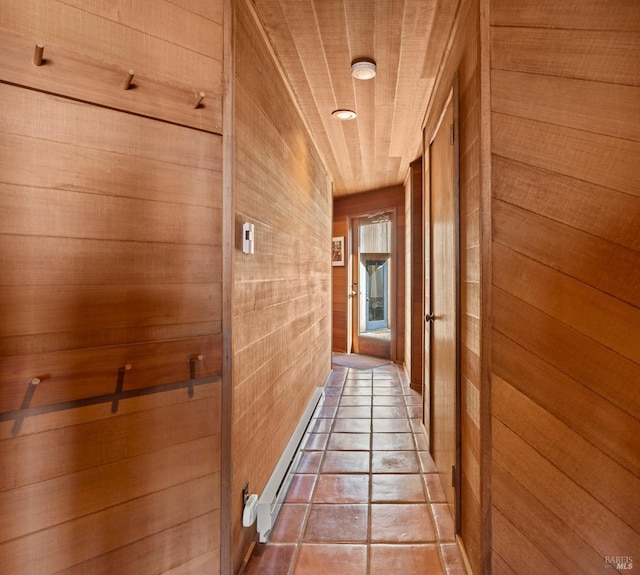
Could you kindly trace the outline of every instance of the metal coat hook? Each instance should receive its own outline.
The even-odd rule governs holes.
[[[196,98],[193,105],[193,108],[196,109],[200,107],[201,103],[204,98],[206,94],[205,93],[205,92],[200,91],[196,96]]]
[[[25,410],[29,408],[32,399],[35,392],[36,386],[41,383],[42,379],[41,377],[33,377],[29,379],[29,384],[25,392],[20,410]],[[15,418],[14,424],[12,430],[12,435],[16,435],[20,432],[24,419],[24,415],[22,414]]]
[[[122,90],[127,90],[131,87],[133,79],[135,74],[133,69],[129,69],[127,75],[121,85]]]
[[[124,379],[125,373],[132,368],[131,364],[126,364],[120,367],[118,371],[118,375],[115,394],[115,398],[113,400],[111,409],[111,413],[117,413],[119,404],[119,396],[123,389]]]
[[[41,43],[37,43],[35,47],[35,49],[33,61],[34,65],[38,66],[42,66],[44,61],[43,58],[44,46],[45,45]]]
[[[46,403],[35,406],[30,405],[38,384],[52,376],[48,374],[43,375],[29,379],[21,406],[17,409],[4,412],[0,412],[0,422],[15,421],[11,432],[14,436],[19,434],[23,423],[26,418],[46,414],[108,403],[112,403],[131,398],[142,397],[152,394],[161,393],[208,384],[221,381],[221,375],[211,375],[194,379],[166,383],[148,387],[130,389],[117,392],[51,403]],[[120,368],[122,375],[119,370],[119,385],[129,365]]]
[[[200,355],[190,357],[189,362],[189,366],[190,380],[196,379],[196,370],[195,366],[197,361],[203,361],[203,354],[198,354]],[[194,390],[193,385],[188,385],[188,394],[191,399],[194,395]]]

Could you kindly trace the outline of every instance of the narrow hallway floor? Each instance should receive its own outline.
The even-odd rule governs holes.
[[[421,429],[421,395],[410,388],[403,371],[393,364],[362,371],[334,365],[332,376],[325,390],[325,401],[305,448],[270,541],[266,544],[257,544],[247,570],[247,575],[386,575],[392,572],[408,575],[465,575],[461,553],[455,540],[453,520]]]

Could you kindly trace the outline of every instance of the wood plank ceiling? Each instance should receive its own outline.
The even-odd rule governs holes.
[[[334,197],[393,186],[403,182],[409,165],[420,153],[422,123],[459,0],[253,0],[256,10],[293,92],[334,181]],[[353,80],[350,71],[352,62],[360,58],[374,59],[377,65],[377,76],[371,80]],[[338,121],[330,114],[336,109],[353,109],[359,116],[354,120]]]

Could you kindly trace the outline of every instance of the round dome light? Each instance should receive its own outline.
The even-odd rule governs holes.
[[[332,112],[333,117],[343,121],[355,119],[357,115],[354,111],[350,110],[343,109],[339,109]]]
[[[357,61],[352,64],[351,69],[351,73],[354,78],[362,80],[366,80],[374,78],[376,75],[376,64],[371,61]]]

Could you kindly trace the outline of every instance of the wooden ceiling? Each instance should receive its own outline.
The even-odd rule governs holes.
[[[334,197],[398,185],[404,181],[409,164],[419,156],[421,148],[421,128],[426,108],[454,18],[458,0],[253,0],[258,15],[315,140],[334,181]],[[353,80],[350,71],[352,62],[360,58],[374,59],[377,65],[377,76],[371,80]],[[355,120],[341,122],[330,115],[335,109],[352,109],[359,115]]]

